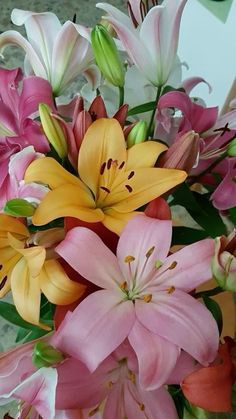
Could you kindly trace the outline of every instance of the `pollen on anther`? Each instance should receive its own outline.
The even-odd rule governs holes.
[[[133,190],[131,186],[129,185],[125,185],[125,186],[129,193],[131,193]]]
[[[155,249],[155,246],[153,246],[147,251],[146,256],[148,258],[151,256]]]
[[[131,171],[128,177],[128,181],[129,180],[134,176],[135,172],[133,171]]]
[[[147,303],[151,302],[152,298],[152,294],[146,294],[145,296],[144,294],[143,300]]]
[[[135,374],[130,370],[129,369],[128,377],[131,382],[135,384]]]
[[[141,411],[144,411],[145,409],[145,405],[143,403],[139,403],[139,407]]]
[[[172,286],[168,288],[167,291],[168,294],[172,294],[175,290],[175,288],[176,287]]]
[[[120,284],[120,287],[122,290],[126,290],[127,288],[127,282],[125,281]]]
[[[106,162],[103,162],[100,168],[100,174],[103,175],[106,167]]]
[[[120,169],[120,170],[124,167],[125,163],[125,161],[121,161],[123,162],[119,165],[118,169]]]
[[[124,262],[127,263],[133,262],[135,259],[135,257],[131,255],[127,255],[124,259]]]
[[[175,261],[171,262],[173,263],[167,268],[170,270],[174,269],[177,265],[177,262]]]
[[[110,190],[107,188],[103,186],[100,186],[100,189],[104,190],[105,192],[110,193]]]

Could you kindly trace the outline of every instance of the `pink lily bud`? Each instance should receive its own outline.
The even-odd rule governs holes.
[[[212,271],[215,278],[218,283],[223,289],[232,291],[236,291],[236,229],[227,237],[223,236],[215,238],[215,253],[212,262]]]
[[[79,113],[74,122],[73,128],[73,132],[77,148],[78,151],[80,149],[81,143],[86,132],[89,127],[92,123],[93,122],[91,116],[88,111],[87,111],[84,110]]]
[[[199,146],[200,138],[198,134],[194,131],[189,131],[183,135],[176,141],[172,144],[168,150],[161,156],[158,166],[166,168],[173,168],[185,170],[188,174],[190,172],[196,162],[199,150]]]

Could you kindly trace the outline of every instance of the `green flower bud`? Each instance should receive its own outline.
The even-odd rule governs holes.
[[[64,158],[67,154],[67,143],[65,135],[63,130],[59,122],[56,118],[52,116],[50,107],[47,105],[42,103],[40,104],[39,105],[39,113],[43,129],[46,136],[48,140],[52,145],[56,151],[60,158]]]
[[[127,138],[127,144],[128,148],[129,148],[136,144],[144,142],[147,138],[147,123],[144,121],[139,121],[132,129],[129,134]]]
[[[33,364],[38,368],[47,367],[49,367],[59,363],[63,361],[64,357],[62,353],[61,352],[45,342],[41,341],[36,343],[33,350],[32,359]]]
[[[229,144],[227,150],[227,152],[228,156],[233,157],[235,157],[236,155],[236,138],[234,138]]]
[[[12,216],[19,217],[32,217],[35,211],[35,206],[24,199],[16,198],[18,199],[13,199],[8,201],[5,206],[4,208],[4,212]]]
[[[91,33],[91,41],[93,50],[97,64],[103,75],[109,82],[115,86],[120,87],[124,87],[125,77],[125,70],[117,48],[115,43],[112,37],[109,33],[107,29],[102,25],[98,24],[94,28]]]

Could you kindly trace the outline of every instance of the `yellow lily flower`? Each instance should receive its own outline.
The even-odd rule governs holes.
[[[66,305],[78,300],[85,290],[85,286],[72,281],[66,274],[59,262],[55,259],[55,255],[53,248],[63,237],[64,233],[62,229],[52,229],[37,233],[31,236],[27,228],[18,220],[12,217],[0,214],[0,261],[1,265],[0,276],[0,298],[4,296],[8,291],[12,291],[13,300],[17,310],[23,319],[31,323],[39,326],[45,329],[51,329],[39,322],[41,293],[42,292],[52,304]]]
[[[57,218],[67,216],[75,217],[87,222],[102,222],[107,228],[119,235],[127,221],[136,214],[135,210],[174,187],[185,180],[187,174],[183,171],[172,169],[162,169],[153,167],[158,157],[167,148],[163,144],[152,141],[145,142],[135,145],[127,150],[123,132],[118,122],[114,119],[101,118],[94,122],[87,130],[80,149],[78,163],[78,177],[71,174],[52,158],[40,158],[31,163],[26,172],[25,177],[25,182],[39,182],[47,184],[51,189],[39,205],[34,214],[32,222],[36,225],[43,225]]]

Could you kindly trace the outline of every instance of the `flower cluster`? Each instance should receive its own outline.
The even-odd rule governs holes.
[[[196,418],[198,407],[213,412],[228,412],[232,410],[231,393],[235,378],[235,341],[221,333],[225,319],[214,296],[226,290],[231,292],[236,290],[236,164],[236,110],[233,102],[227,113],[219,115],[217,107],[208,108],[190,98],[191,91],[200,82],[208,83],[200,77],[182,80],[181,64],[177,54],[180,23],[187,0],[164,0],[160,6],[156,1],[128,0],[127,15],[106,2],[96,5],[105,12],[101,22],[93,28],[86,28],[74,22],[67,21],[62,25],[53,13],[37,13],[14,9],[11,18],[15,25],[25,25],[27,40],[16,31],[6,31],[0,35],[0,50],[11,44],[21,47],[26,52],[24,70],[0,68],[0,299],[10,294],[13,304],[0,300],[0,316],[18,326],[17,347],[0,354],[0,405],[16,399],[18,406],[17,418],[24,419],[182,419],[187,414]],[[64,103],[62,95],[71,94],[71,84],[81,74],[86,80],[68,103]],[[180,206],[191,218],[191,227],[180,221]]]

